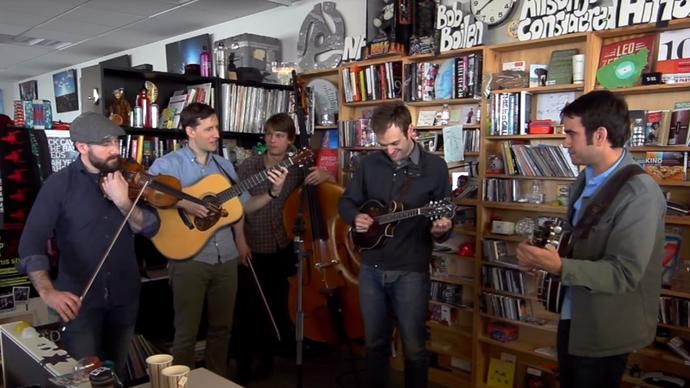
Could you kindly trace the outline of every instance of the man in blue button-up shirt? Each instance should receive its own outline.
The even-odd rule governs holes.
[[[93,112],[80,115],[71,125],[70,136],[80,155],[72,164],[49,177],[41,189],[33,205],[22,234],[19,247],[20,269],[28,275],[43,301],[58,314],[65,327],[62,338],[67,351],[76,358],[93,355],[114,361],[118,375],[123,376],[129,341],[133,334],[138,309],[140,282],[133,241],[135,232],[151,237],[157,229],[158,221],[151,209],[138,206],[133,210],[126,227],[122,231],[88,293],[82,301],[80,297],[103,255],[133,203],[128,196],[128,185],[119,170],[119,142],[117,138],[125,133],[102,115]],[[59,255],[56,278],[51,280],[49,259],[46,250],[48,239],[55,238]]]
[[[206,299],[208,322],[205,357],[206,367],[220,375],[227,375],[227,356],[237,288],[237,269],[238,259],[244,261],[250,256],[250,249],[244,236],[244,222],[241,218],[236,224],[217,229],[202,248],[188,260],[170,261],[168,267],[173,294],[175,317],[175,333],[172,352],[176,363],[194,367],[194,351],[203,306]],[[220,136],[217,117],[214,109],[206,104],[192,103],[182,111],[180,121],[189,140],[187,146],[156,160],[149,170],[152,175],[164,174],[174,176],[180,180],[183,187],[189,186],[210,174],[220,174],[228,178],[228,185],[239,180],[232,164],[215,153],[219,147]],[[281,192],[288,171],[284,168],[268,171],[268,179],[272,184],[267,192],[251,197],[245,194],[241,199],[245,213],[250,213],[266,205]],[[204,206],[184,199],[178,202],[177,206],[189,214],[199,217],[206,217],[210,211]],[[179,237],[180,244],[184,244],[185,237],[183,233]]]

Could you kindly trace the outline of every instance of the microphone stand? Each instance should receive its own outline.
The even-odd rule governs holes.
[[[293,227],[294,239],[294,247],[297,258],[297,293],[295,323],[296,355],[297,383],[297,388],[302,388],[303,384],[303,350],[304,328],[303,295],[304,259],[308,254],[304,249],[304,243],[303,236],[305,231],[304,214],[304,209],[305,191],[304,187],[300,197],[300,203]]]

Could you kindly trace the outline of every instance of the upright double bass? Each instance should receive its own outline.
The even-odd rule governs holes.
[[[317,186],[305,185],[292,193],[286,202],[283,211],[284,225],[289,234],[294,232],[295,220],[304,220],[302,231],[303,251],[310,253],[304,257],[305,263],[304,269],[302,303],[304,314],[304,335],[312,340],[336,344],[348,339],[361,338],[364,334],[359,301],[359,291],[356,278],[359,270],[359,262],[354,249],[347,236],[347,226],[337,213],[337,203],[344,190],[335,183],[325,182]],[[304,109],[300,97],[298,81],[293,72],[293,79],[295,83],[296,108],[303,144],[306,134]],[[290,292],[289,301],[291,314],[295,312],[298,285],[297,275],[290,278]]]

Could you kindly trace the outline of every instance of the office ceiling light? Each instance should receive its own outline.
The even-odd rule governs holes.
[[[72,44],[71,42],[60,41],[23,35],[16,35],[0,34],[0,44],[5,44],[10,45],[30,47],[38,47],[54,49],[59,49],[63,48]]]

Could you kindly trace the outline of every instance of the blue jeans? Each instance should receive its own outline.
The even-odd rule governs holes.
[[[571,320],[560,320],[558,325],[557,336],[557,349],[559,365],[560,385],[561,388],[578,388],[582,387],[593,388],[610,388],[619,387],[623,376],[629,355],[628,353],[619,355],[604,357],[587,357],[571,355],[568,350],[569,342]]]
[[[365,327],[367,372],[366,377],[368,387],[386,387],[388,381],[391,346],[391,310],[395,315],[404,350],[405,364],[405,387],[410,388],[427,387],[429,361],[425,343],[427,335],[426,322],[430,289],[429,273],[400,271],[384,271],[362,264],[359,274],[360,303]]]
[[[127,379],[125,363],[126,364],[128,353],[128,347],[134,332],[138,310],[138,301],[134,301],[130,304],[125,306],[116,306],[108,308],[90,308],[83,305],[76,319],[69,322],[65,325],[65,330],[62,334],[63,345],[70,355],[77,359],[87,356],[97,355],[101,360],[112,360],[115,366],[115,372],[121,380]]]

